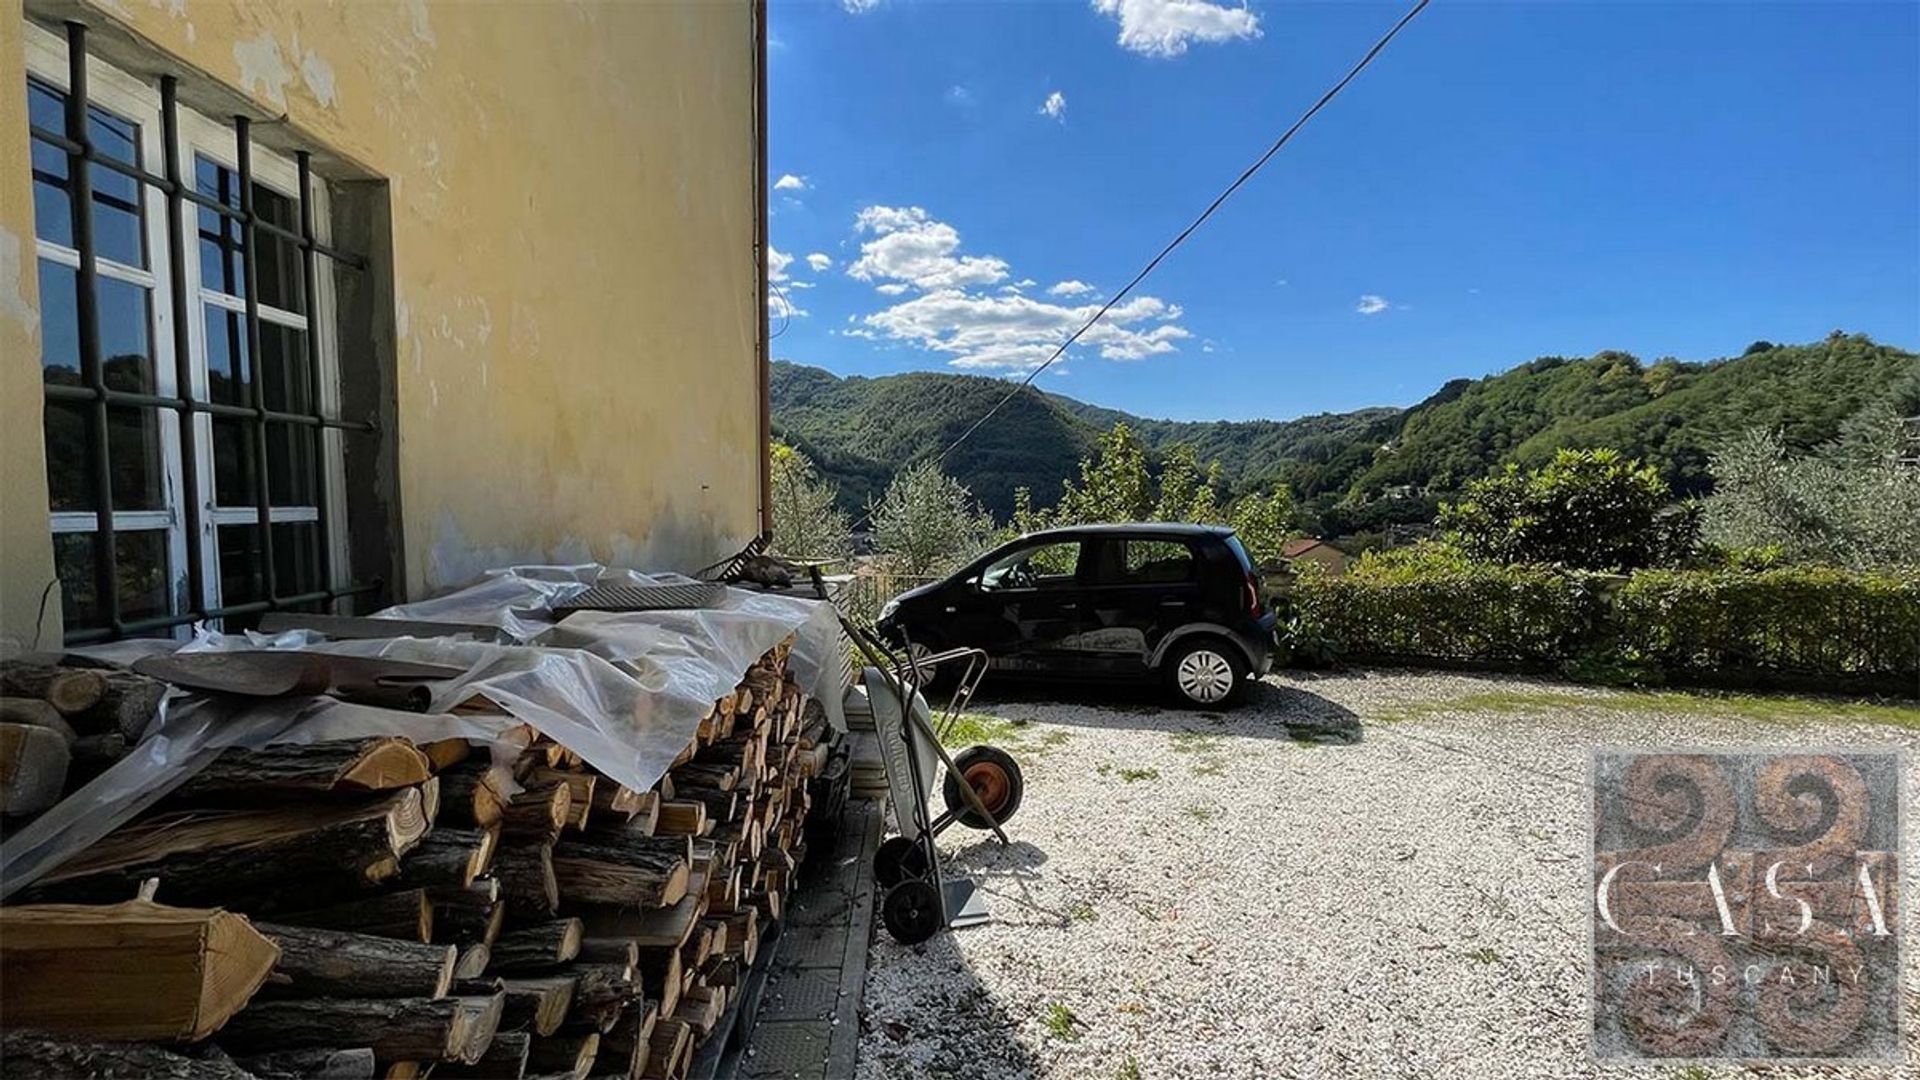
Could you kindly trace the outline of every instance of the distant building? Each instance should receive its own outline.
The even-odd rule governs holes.
[[[1344,573],[1351,559],[1346,552],[1320,539],[1307,537],[1287,541],[1283,547],[1283,556],[1291,563],[1312,563],[1321,566],[1328,574],[1339,575]]]

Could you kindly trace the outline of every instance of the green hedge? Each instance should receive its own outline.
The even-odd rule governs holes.
[[[1292,633],[1300,650],[1329,658],[1394,659],[1528,666],[1553,664],[1577,650],[1594,622],[1594,593],[1587,580],[1546,568],[1463,563],[1381,575],[1305,576],[1294,586]]]
[[[1559,670],[1581,678],[1642,682],[1681,681],[1753,686],[1779,685],[1913,694],[1920,675],[1920,570],[1853,571],[1820,567],[1763,570],[1646,570],[1625,578],[1567,573],[1551,569],[1433,562],[1339,577],[1303,576],[1291,589],[1287,635],[1298,663],[1350,661],[1433,663],[1506,669]]]
[[[1882,677],[1907,680],[1908,690],[1920,672],[1920,572],[1856,571],[1812,566],[1755,572],[1651,570],[1636,574],[1620,589],[1611,606],[1613,636],[1623,654],[1675,674],[1703,678],[1777,675],[1833,676],[1838,679]]]

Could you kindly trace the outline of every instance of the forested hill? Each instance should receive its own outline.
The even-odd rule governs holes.
[[[1051,503],[1098,432],[1124,420],[1154,448],[1191,443],[1203,461],[1219,460],[1233,494],[1284,482],[1313,510],[1370,504],[1381,495],[1412,495],[1412,512],[1505,462],[1538,463],[1565,446],[1612,446],[1656,465],[1683,494],[1705,490],[1707,457],[1724,439],[1751,427],[1779,429],[1790,445],[1811,446],[1835,437],[1844,421],[1903,387],[1920,386],[1920,356],[1857,336],[1836,335],[1806,346],[1756,344],[1739,357],[1703,363],[1641,362],[1625,353],[1607,352],[1586,359],[1545,357],[1484,379],[1454,379],[1412,409],[1375,408],[1282,421],[1185,422],[1145,419],[1029,389],[1020,393],[948,460],[947,470],[967,483],[998,517],[1008,515],[1016,487],[1029,486],[1040,504]],[[1006,393],[1007,383],[989,378],[932,373],[840,378],[825,371],[781,362],[772,369],[775,435],[803,449],[840,488],[843,504],[856,509],[881,490],[897,468],[939,453]]]

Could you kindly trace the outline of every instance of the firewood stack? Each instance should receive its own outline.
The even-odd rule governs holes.
[[[804,850],[809,779],[826,764],[826,720],[785,673],[791,638],[756,661],[733,692],[717,701],[667,775],[651,791],[628,790],[556,742],[539,737],[510,764],[459,741],[416,745],[398,737],[229,751],[145,813],[66,862],[0,909],[0,1005],[8,1029],[79,1040],[140,1040],[188,1045],[149,1050],[218,1058],[260,1077],[327,1068],[329,1076],[443,1077],[598,1076],[678,1080],[722,1023],[755,959],[762,929],[778,919]],[[476,699],[460,712],[498,711]],[[156,1056],[148,1066],[158,1075],[173,1066]]]

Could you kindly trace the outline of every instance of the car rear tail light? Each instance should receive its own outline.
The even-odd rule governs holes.
[[[1263,614],[1263,607],[1259,592],[1259,584],[1258,579],[1254,573],[1248,572],[1245,576],[1246,595],[1250,614],[1257,618]]]

